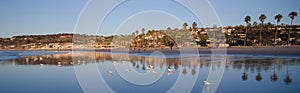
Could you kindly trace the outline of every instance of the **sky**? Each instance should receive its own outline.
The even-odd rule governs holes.
[[[32,35],[45,34],[68,33],[78,33],[74,31],[78,25],[79,20],[82,16],[83,11],[85,11],[86,7],[90,1],[86,0],[0,0],[0,37],[7,38],[18,35]],[[89,27],[90,25],[94,25],[98,27],[98,31],[86,29],[86,31],[82,31],[79,33],[88,34],[95,34],[100,35],[129,34],[144,27],[146,30],[157,29],[166,29],[167,27],[176,28],[182,28],[183,22],[187,22],[191,27],[192,22],[196,21],[198,23],[198,27],[208,27],[211,25],[207,25],[202,21],[211,17],[202,16],[198,17],[194,14],[193,10],[189,9],[177,2],[172,0],[129,0],[115,6],[104,18],[97,20],[99,24],[85,23],[83,26]],[[288,12],[295,11],[300,13],[299,0],[223,0],[208,0],[210,5],[214,10],[222,26],[226,26],[245,25],[244,17],[248,15],[251,16],[251,22],[259,21],[258,17],[262,14],[266,14],[267,17],[266,22],[275,23],[274,16],[280,12],[283,16],[282,23],[289,24],[290,20],[288,16]],[[97,16],[98,12],[101,13],[104,8],[109,6],[98,6],[101,8],[94,8],[93,13],[88,15]],[[295,18],[294,24],[300,24],[300,19],[299,16]],[[203,5],[199,4],[200,9]],[[205,10],[203,14],[207,13]]]

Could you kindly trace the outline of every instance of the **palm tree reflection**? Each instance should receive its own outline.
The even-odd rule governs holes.
[[[271,80],[273,81],[277,81],[278,79],[278,77],[275,71],[276,70],[275,67],[276,69],[276,64],[274,62],[273,71],[273,75],[271,75]]]
[[[257,69],[258,70],[258,74],[256,75],[256,79],[257,81],[261,81],[262,79],[261,73],[260,72],[261,68],[260,67],[261,63],[259,61]]]
[[[243,80],[247,80],[248,76],[248,74],[246,72],[246,66],[245,61],[243,62],[244,66],[244,71],[242,77]]]
[[[289,64],[287,62],[286,67],[287,75],[285,79],[284,80],[285,84],[290,84],[292,82],[292,78],[289,76],[288,67]]]

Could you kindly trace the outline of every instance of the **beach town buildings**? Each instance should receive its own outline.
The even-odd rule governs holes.
[[[225,47],[232,46],[243,46],[246,41],[246,46],[259,46],[259,41],[258,37],[261,30],[261,27],[258,25],[254,25],[246,27],[241,25],[239,26],[234,26],[218,27],[216,26],[204,28],[198,28],[194,23],[192,27],[188,28],[184,25],[182,29],[176,28],[172,29],[169,27],[165,30],[150,30],[146,31],[142,28],[140,34],[138,30],[130,35],[123,35],[103,36],[79,34],[68,33],[45,35],[30,35],[14,36],[11,38],[0,38],[0,48],[3,49],[53,49],[68,49],[77,48],[81,49],[90,48],[102,49],[121,48],[161,48],[170,47],[170,44],[173,43],[175,47],[209,47],[213,45],[221,46]],[[287,41],[289,41],[291,45],[299,45],[300,39],[300,25],[294,25],[290,26],[285,24],[276,26],[271,24],[266,24],[262,31],[263,40],[262,42],[264,46],[272,45],[287,46]],[[246,28],[248,31],[247,36],[245,32]]]

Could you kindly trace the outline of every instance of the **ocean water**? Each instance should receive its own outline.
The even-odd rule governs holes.
[[[214,57],[208,54],[195,54],[185,55],[170,53],[163,53],[159,52],[153,53],[123,53],[79,52],[81,51],[72,52],[26,51],[0,51],[0,82],[1,93],[72,93],[95,92],[118,92],[125,93],[140,92],[147,93],[176,92],[180,93],[185,92],[200,93],[198,92],[207,93],[211,92],[224,93],[299,93],[300,79],[300,58],[296,57],[276,56],[232,55],[216,56]],[[204,83],[206,81],[212,84]]]

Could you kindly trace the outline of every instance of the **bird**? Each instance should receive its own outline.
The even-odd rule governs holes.
[[[43,68],[44,64],[40,63],[40,68]]]
[[[154,66],[150,65],[146,68],[148,70],[153,69]]]
[[[206,87],[211,84],[214,84],[205,80],[203,82]]]
[[[131,72],[131,69],[126,69],[126,72]]]
[[[172,72],[173,71],[169,66],[167,70],[169,71],[167,72]]]
[[[78,60],[77,63],[80,64],[81,62],[82,61]]]
[[[61,66],[61,62],[59,61],[57,62],[59,67]]]
[[[115,61],[113,62],[114,66],[117,66],[119,64]]]
[[[109,73],[113,73],[112,70],[109,70]]]
[[[109,70],[109,76],[112,77],[113,75],[113,71],[111,70]]]
[[[39,60],[42,61],[44,59],[41,57],[39,57]]]
[[[173,73],[173,71],[169,66],[167,70],[168,70],[168,75],[174,74]]]

